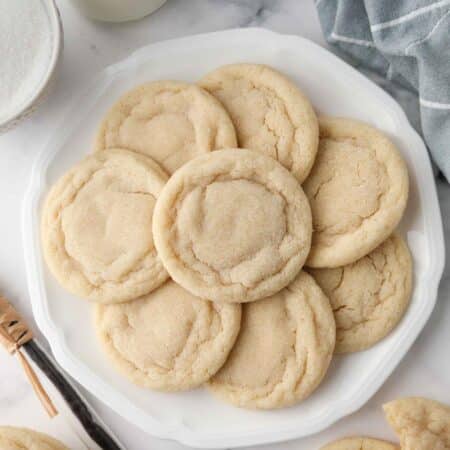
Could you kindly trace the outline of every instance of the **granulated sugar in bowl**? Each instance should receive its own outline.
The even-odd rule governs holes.
[[[57,9],[53,0],[0,0],[0,132],[7,131],[34,109],[47,92],[53,78],[62,45],[62,30]]]

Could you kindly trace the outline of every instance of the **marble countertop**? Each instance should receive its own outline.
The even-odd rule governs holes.
[[[57,83],[46,103],[30,118],[14,130],[0,137],[0,233],[2,240],[0,255],[0,290],[32,323],[32,317],[25,277],[21,230],[21,202],[34,157],[47,138],[47,130],[61,114],[71,93],[104,67],[126,56],[131,51],[143,45],[160,40],[221,29],[252,26],[261,26],[283,33],[298,34],[325,46],[313,1],[285,0],[170,0],[156,13],[138,22],[116,25],[90,22],[65,0],[58,2],[60,8],[65,32],[65,47]],[[376,395],[358,412],[342,420],[323,432],[305,439],[264,447],[268,449],[315,449],[329,441],[345,435],[370,435],[391,439],[396,439],[383,419],[381,405],[391,399],[408,395],[428,396],[450,404],[450,360],[447,346],[450,341],[450,270],[447,266],[441,285],[437,305],[429,322],[407,355]],[[4,352],[0,350],[0,424],[23,425],[64,437],[62,433],[46,417],[16,362]],[[112,428],[128,449],[180,450],[186,447],[174,442],[158,440],[147,435],[122,419],[93,396],[85,394],[106,423]],[[438,178],[437,183],[446,236],[450,236],[450,186]],[[39,340],[45,341],[36,329]]]

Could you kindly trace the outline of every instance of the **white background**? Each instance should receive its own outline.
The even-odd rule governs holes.
[[[33,160],[37,152],[48,138],[48,131],[59,118],[73,91],[106,66],[121,59],[140,46],[160,40],[221,29],[251,26],[262,26],[279,32],[302,35],[325,46],[313,1],[291,0],[266,1],[256,0],[172,0],[151,16],[137,22],[117,25],[90,22],[79,14],[66,0],[59,0],[65,34],[65,45],[57,83],[48,100],[33,116],[14,130],[0,137],[0,268],[0,291],[33,323],[25,278],[21,236],[21,202]],[[407,395],[419,395],[428,396],[450,404],[450,304],[449,300],[450,272],[445,270],[437,305],[429,322],[408,354],[377,394],[358,412],[342,420],[327,430],[309,438],[265,447],[267,449],[317,449],[329,441],[347,435],[370,435],[395,440],[395,436],[388,428],[383,418],[381,405],[388,400]],[[0,350],[0,425],[24,425],[66,438],[65,430],[48,420],[39,405],[15,360]],[[86,394],[102,417],[129,449],[173,450],[186,448],[176,443],[152,438],[126,422],[96,399]],[[446,237],[450,232],[450,226],[445,222],[450,212],[450,188],[443,180],[437,180]],[[42,343],[43,338],[37,333]]]

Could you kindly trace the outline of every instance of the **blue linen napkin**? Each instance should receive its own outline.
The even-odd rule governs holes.
[[[402,105],[412,124],[423,136],[434,161],[450,182],[450,0],[315,0],[316,5],[325,38],[338,53],[388,91]]]

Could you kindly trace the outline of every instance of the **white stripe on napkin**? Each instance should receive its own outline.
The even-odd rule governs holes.
[[[422,98],[419,98],[419,101],[422,106],[434,109],[446,110],[450,110],[450,104],[446,103],[433,102],[433,101],[426,100]]]
[[[433,10],[450,4],[450,0],[442,0],[435,3],[418,9],[398,18],[388,21],[376,24],[370,27],[371,31],[374,32],[397,25],[410,20],[418,16],[426,13]]]
[[[375,44],[371,41],[357,39],[344,36],[336,34],[335,32],[332,32],[330,36],[334,40],[352,44],[368,47],[375,47]]]

